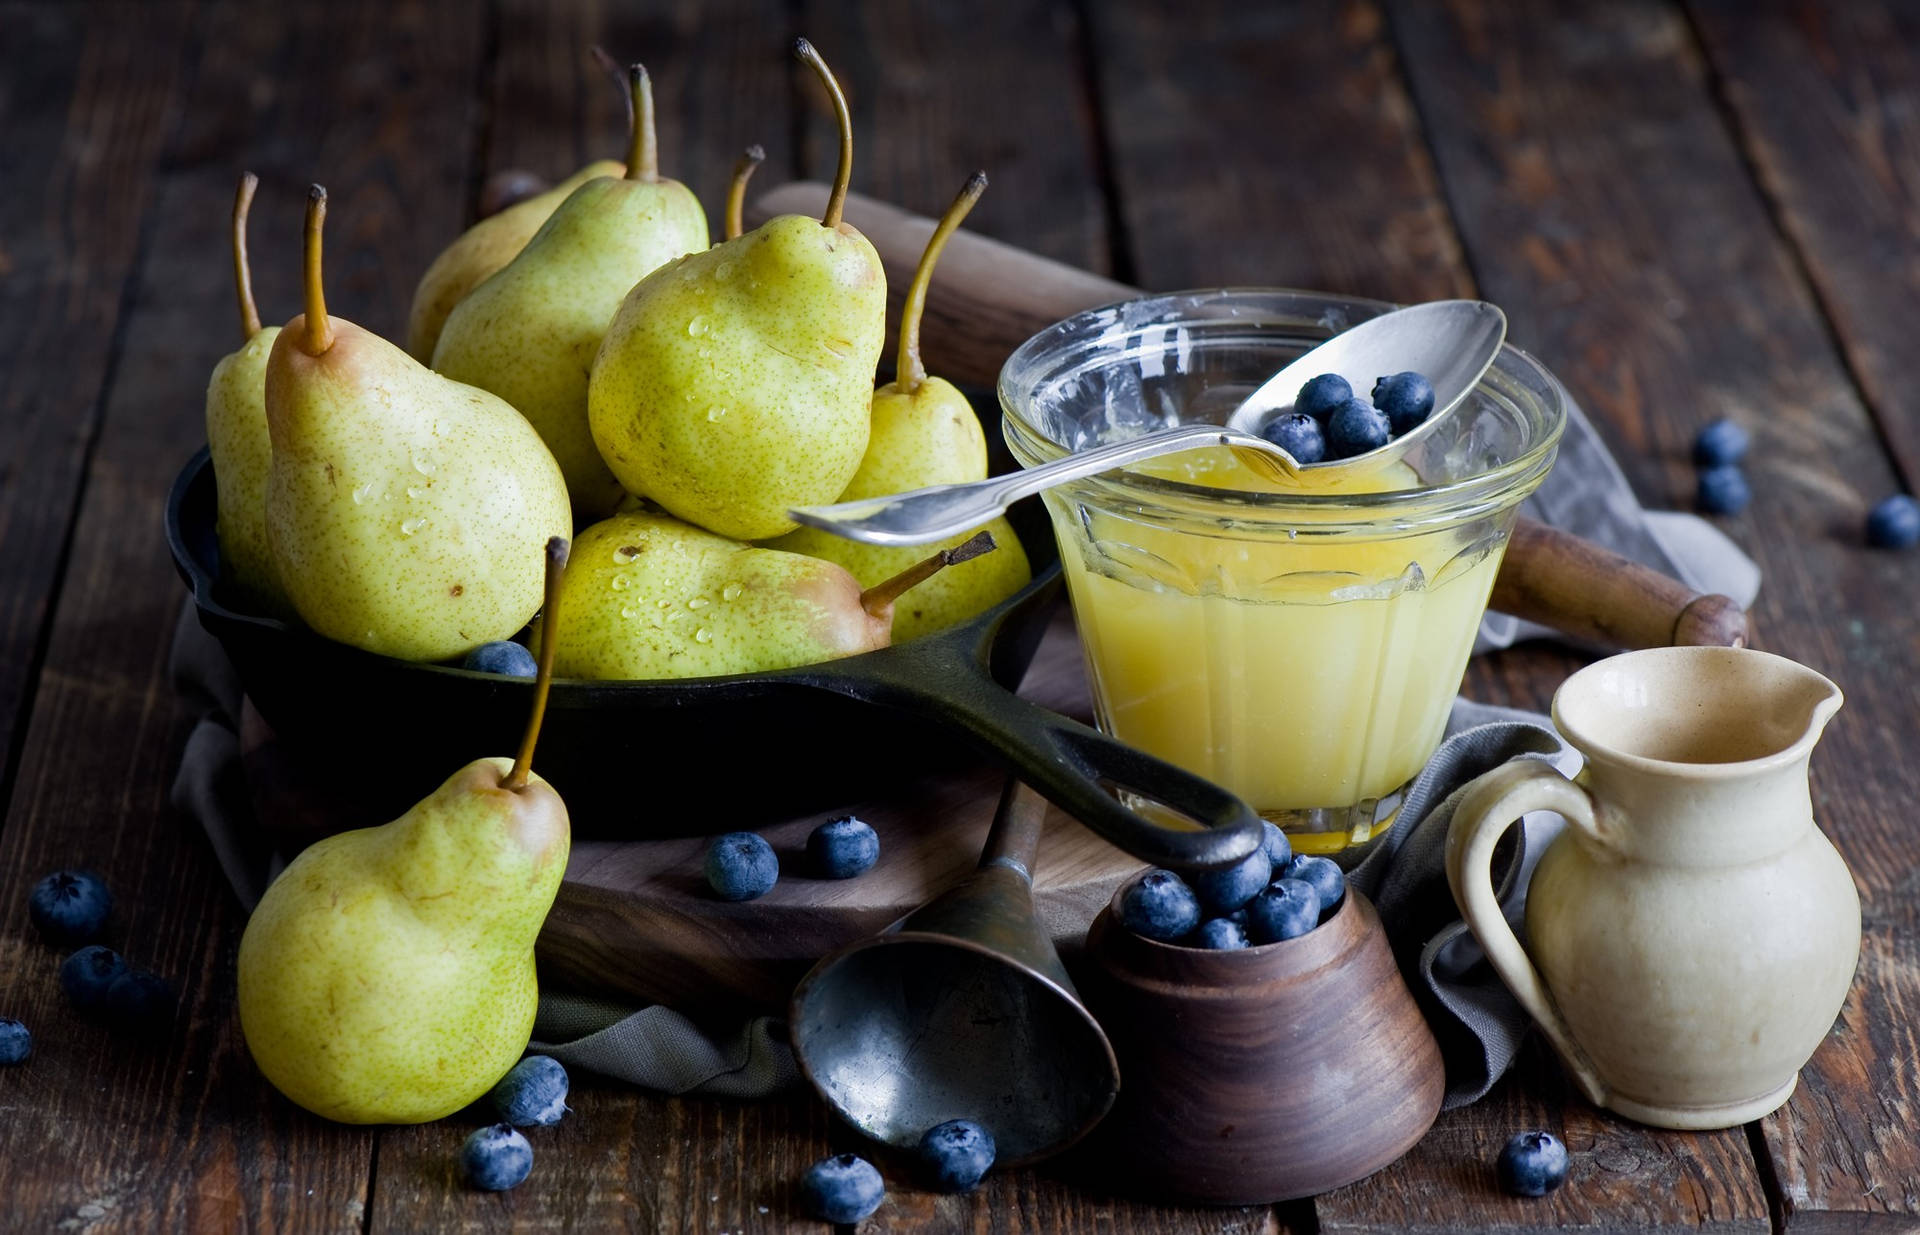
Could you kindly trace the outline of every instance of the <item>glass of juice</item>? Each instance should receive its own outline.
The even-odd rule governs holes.
[[[1438,745],[1520,503],[1551,469],[1566,411],[1561,385],[1539,362],[1508,345],[1461,408],[1394,467],[1354,479],[1329,468],[1290,488],[1260,477],[1222,446],[1200,449],[1056,487],[1047,494],[1101,728],[1117,738],[1216,781],[1287,831],[1298,850],[1328,854],[1365,841],[1389,824],[1403,791]],[[1219,423],[1270,375],[1332,333],[1394,307],[1382,302],[1283,290],[1219,289],[1151,297],[1081,313],[1039,333],[1010,356],[998,383],[1008,445],[1023,467],[1179,423]]]

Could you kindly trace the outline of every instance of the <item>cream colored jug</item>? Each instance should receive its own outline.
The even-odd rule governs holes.
[[[1839,854],[1813,822],[1808,783],[1808,756],[1843,697],[1832,681],[1792,661],[1757,651],[1722,647],[1669,647],[1634,652],[1601,661],[1572,675],[1554,696],[1554,724],[1587,761],[1575,781],[1538,761],[1513,761],[1474,781],[1456,813],[1448,839],[1447,869],[1455,900],[1501,978],[1540,1026],[1592,1102],[1643,1123],[1679,1129],[1730,1128],[1783,1105],[1845,1000],[1858,957],[1861,913],[1855,886]],[[1495,900],[1489,869],[1494,845],[1510,824],[1534,809],[1559,812],[1570,824],[1544,851],[1528,889],[1524,950]]]

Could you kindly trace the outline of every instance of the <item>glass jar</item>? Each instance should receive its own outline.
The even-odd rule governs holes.
[[[1396,466],[1359,479],[1315,473],[1312,490],[1284,489],[1245,468],[1226,447],[1200,449],[1062,485],[1047,494],[1102,730],[1217,782],[1287,831],[1301,851],[1327,853],[1367,840],[1390,821],[1401,794],[1438,745],[1520,503],[1551,469],[1566,412],[1560,383],[1534,359],[1507,345],[1464,404]],[[1279,290],[1219,289],[1151,297],[1080,313],[1032,337],[1009,358],[998,383],[1007,443],[1023,467],[1183,422],[1222,423],[1240,400],[1311,345],[1394,306],[1382,302]]]

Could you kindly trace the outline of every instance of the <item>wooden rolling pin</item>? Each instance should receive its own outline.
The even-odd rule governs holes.
[[[1724,595],[1696,593],[1682,583],[1573,534],[1521,517],[1517,523],[1489,604],[1498,611],[1548,626],[1579,640],[1626,649],[1683,644],[1746,646],[1749,642],[1748,618],[1739,605]],[[1019,344],[1048,325],[1087,308],[1141,295],[1141,291],[962,229],[946,244],[925,308],[922,351],[929,371],[958,383],[993,388],[1004,360]],[[882,258],[888,277],[890,330],[935,220],[853,193],[845,204],[845,219],[868,237]],[[817,182],[794,182],[760,196],[748,209],[749,228],[779,213],[822,214],[829,188]]]

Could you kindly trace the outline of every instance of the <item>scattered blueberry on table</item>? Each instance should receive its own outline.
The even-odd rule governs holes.
[[[91,943],[99,938],[112,908],[113,899],[104,882],[96,875],[86,871],[60,870],[45,876],[33,888],[29,897],[29,916],[43,938],[49,943],[67,947]]]
[[[1328,373],[1309,379],[1299,390],[1294,403],[1294,410],[1323,420],[1331,416],[1335,410],[1353,398],[1352,386],[1341,375]]]
[[[1692,457],[1695,464],[1703,469],[1739,463],[1746,453],[1750,442],[1747,431],[1730,419],[1722,417],[1709,423],[1700,430],[1693,443]]]
[[[1391,428],[1387,417],[1361,399],[1352,398],[1335,410],[1328,421],[1326,433],[1328,458],[1334,460],[1352,457],[1385,445],[1391,438]]]
[[[106,990],[104,1012],[115,1022],[131,1028],[158,1028],[170,1022],[175,1014],[177,1001],[170,983],[158,975],[142,970],[132,970],[117,977]]]
[[[1729,515],[1738,514],[1746,508],[1751,499],[1751,491],[1745,475],[1737,465],[1727,464],[1707,468],[1699,473],[1696,499],[1699,509],[1706,513]]]
[[[89,945],[78,950],[64,960],[59,971],[60,984],[70,1003],[76,1010],[85,1013],[97,1013],[106,1011],[108,991],[116,981],[128,973],[128,966],[119,954],[102,945]]]
[[[1870,546],[1887,549],[1906,549],[1920,543],[1920,501],[1906,494],[1895,494],[1877,503],[1870,512],[1866,525],[1866,537]]]
[[[1418,372],[1406,371],[1378,378],[1371,394],[1373,406],[1387,418],[1393,436],[1405,434],[1422,423],[1430,416],[1435,404],[1435,392],[1428,378]]]
[[[1346,882],[1344,873],[1336,863],[1325,857],[1310,855],[1297,855],[1278,873],[1279,877],[1306,882],[1313,887],[1318,897],[1323,917],[1336,909],[1344,894]]]
[[[17,1064],[26,1060],[32,1053],[32,1035],[23,1022],[16,1019],[0,1017],[0,1066]]]
[[[1220,917],[1204,921],[1193,935],[1193,944],[1200,948],[1210,950],[1239,950],[1250,946],[1244,925],[1229,917]]]
[[[1264,843],[1243,861],[1222,869],[1209,869],[1196,872],[1189,877],[1188,882],[1206,915],[1217,917],[1241,908],[1272,879],[1274,871]]]
[[[505,1191],[516,1187],[529,1176],[533,1161],[531,1146],[524,1136],[509,1124],[501,1123],[475,1130],[463,1143],[460,1158],[461,1173],[470,1186],[487,1191]]]
[[[762,896],[774,887],[778,878],[778,860],[770,844],[756,833],[735,831],[716,838],[709,847],[704,864],[706,879],[716,895],[725,900],[744,901]]]
[[[1163,942],[1171,942],[1191,932],[1201,921],[1200,901],[1191,887],[1174,872],[1154,868],[1127,886],[1121,897],[1119,918],[1126,928],[1143,937]]]
[[[1319,924],[1321,907],[1318,895],[1311,884],[1300,880],[1281,878],[1261,891],[1248,905],[1247,934],[1254,943],[1268,943],[1297,938],[1310,932]]]
[[[505,1074],[490,1092],[491,1103],[504,1122],[515,1127],[556,1125],[568,1111],[569,1078],[564,1066],[554,1059],[544,1056],[530,1056],[523,1059]]]
[[[1542,1196],[1558,1187],[1565,1181],[1569,1164],[1568,1152],[1563,1142],[1545,1131],[1527,1131],[1513,1135],[1502,1149],[1497,1162],[1497,1172],[1502,1189],[1515,1196],[1530,1197]]]
[[[819,877],[833,879],[853,878],[871,869],[877,861],[879,853],[879,837],[870,825],[852,816],[844,816],[819,825],[809,834],[806,844],[809,865]]]
[[[1268,441],[1286,451],[1300,464],[1321,463],[1326,457],[1326,439],[1320,421],[1311,414],[1297,410],[1284,413],[1267,422],[1260,431]]]
[[[462,661],[461,668],[471,671],[518,678],[534,678],[537,673],[537,662],[531,651],[521,644],[510,641],[495,641],[482,644],[469,652]]]
[[[866,1160],[849,1153],[826,1158],[808,1168],[801,1181],[800,1196],[803,1208],[810,1217],[836,1224],[852,1224],[863,1220],[878,1208],[884,1196],[884,1183],[878,1170]]]
[[[963,1193],[975,1189],[990,1169],[995,1159],[996,1147],[992,1135],[980,1124],[964,1119],[955,1119],[943,1123],[929,1130],[921,1139],[919,1151],[932,1185],[938,1192]]]

